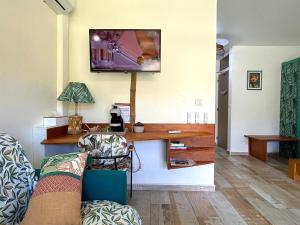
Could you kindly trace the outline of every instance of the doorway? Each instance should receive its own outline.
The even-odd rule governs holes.
[[[228,99],[229,77],[229,55],[227,55],[227,56],[220,60],[220,69],[221,71],[218,77],[218,102],[217,111],[218,119],[217,117],[218,122],[217,131],[217,146],[225,150],[229,149],[228,148]]]

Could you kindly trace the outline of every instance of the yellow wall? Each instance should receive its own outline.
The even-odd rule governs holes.
[[[130,75],[121,73],[90,73],[89,68],[89,51],[88,28],[159,28],[162,34],[162,59],[161,73],[151,74],[138,73],[137,86],[137,120],[144,122],[186,122],[186,112],[192,110],[209,112],[209,122],[214,122],[215,92],[215,47],[216,25],[216,0],[193,0],[183,1],[175,0],[171,1],[155,0],[112,0],[108,1],[98,0],[78,0],[76,8],[70,17],[70,28],[69,39],[70,49],[69,53],[70,65],[70,80],[85,82],[95,98],[96,104],[92,105],[80,105],[79,112],[84,116],[85,121],[96,122],[103,122],[108,121],[110,117],[108,113],[112,103],[117,102],[129,102]],[[198,108],[194,106],[196,97],[203,100],[203,107]]]
[[[1,98],[0,113],[0,131],[6,131],[18,139],[23,146],[32,162],[32,128],[42,122],[42,117],[56,110],[56,16],[42,1],[32,0],[1,0],[0,15],[0,94]]]

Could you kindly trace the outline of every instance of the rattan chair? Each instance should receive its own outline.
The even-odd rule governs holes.
[[[125,170],[130,172],[130,198],[132,195],[132,174],[133,170],[132,157],[132,153],[134,149],[133,145],[128,146],[126,139],[122,136],[117,135],[113,134],[93,133],[89,133],[80,137],[78,143],[81,152],[89,152],[88,168],[93,169],[98,169]]]

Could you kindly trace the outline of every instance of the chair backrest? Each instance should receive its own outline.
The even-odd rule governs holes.
[[[112,134],[92,133],[79,137],[78,147],[79,146],[81,152],[89,151],[90,152],[92,157],[109,157],[127,155],[128,153],[127,143],[126,139],[122,136]],[[113,164],[114,162],[113,160],[107,159],[102,159],[100,163],[103,164]]]
[[[29,200],[31,196],[36,183],[34,178],[35,174],[35,170],[34,169],[26,157],[21,145],[12,137],[5,133],[0,132],[0,224],[14,225],[19,224],[23,217],[26,211]]]

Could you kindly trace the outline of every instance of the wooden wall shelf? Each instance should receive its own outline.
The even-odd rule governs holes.
[[[124,136],[129,142],[138,141],[161,140],[166,141],[166,160],[168,169],[182,168],[187,166],[181,166],[176,165],[175,167],[171,166],[170,159],[190,159],[196,162],[194,166],[212,163],[214,163],[215,157],[215,128],[214,124],[145,124],[145,133],[137,133],[127,132]],[[67,126],[60,126],[60,127],[47,128],[47,138],[41,143],[47,145],[60,145],[65,144],[74,145],[78,144],[78,140],[81,135],[67,135]],[[185,143],[188,148],[183,150],[174,150],[170,149],[170,143],[175,141]],[[106,127],[109,124],[88,124],[89,127],[94,126]],[[169,134],[168,130],[179,130],[182,132],[178,134]]]
[[[169,140],[167,143],[166,152],[167,150],[167,163],[168,169],[184,168],[188,166],[180,166],[176,165],[176,166],[171,165],[171,159],[186,160],[193,160],[196,164],[192,166],[204,165],[205,164],[213,163],[215,159],[215,144],[213,139],[209,136],[194,136],[196,137],[192,137],[183,139],[179,138],[180,139],[174,138]],[[180,149],[171,149],[171,142],[174,141],[185,143],[188,146],[187,149],[182,150]]]

